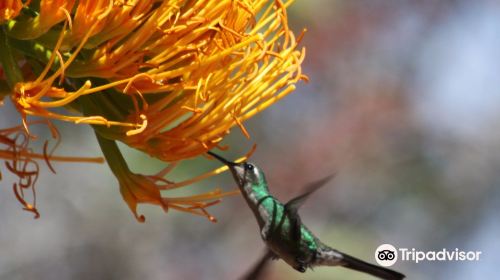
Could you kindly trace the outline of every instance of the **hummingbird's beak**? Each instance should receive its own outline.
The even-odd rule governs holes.
[[[233,176],[237,181],[240,185],[243,181],[244,171],[244,167],[243,169],[242,164],[240,164],[226,160],[226,159],[210,151],[206,153],[220,161],[227,166],[233,175]]]
[[[220,161],[226,165],[231,169],[233,167],[237,165],[236,163],[229,161],[222,157],[210,151],[209,151],[206,153],[212,156]]]

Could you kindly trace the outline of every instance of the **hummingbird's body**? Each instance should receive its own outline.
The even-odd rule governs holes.
[[[315,266],[342,266],[371,274],[384,279],[403,279],[404,275],[391,270],[373,265],[335,250],[324,244],[303,224],[298,213],[299,208],[310,194],[323,185],[332,177],[330,176],[309,185],[307,192],[283,204],[270,194],[264,173],[253,164],[245,163],[238,164],[230,162],[215,154],[207,152],[228,165],[248,205],[254,214],[260,229],[261,236],[271,252],[267,256],[281,259],[300,272],[305,272],[307,268]]]
[[[256,184],[249,184],[241,188],[242,193],[250,208],[253,212],[256,218],[261,231],[261,236],[265,243],[275,256],[282,259],[294,268],[300,271],[304,271],[308,267],[319,261],[317,252],[324,250],[326,246],[322,244],[318,238],[301,222],[299,217],[294,215],[293,204],[284,205],[269,193],[263,172],[261,175],[260,181]],[[331,258],[333,262],[340,260],[334,256]]]

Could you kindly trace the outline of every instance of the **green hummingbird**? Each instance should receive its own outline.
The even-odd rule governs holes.
[[[285,204],[283,204],[270,194],[263,171],[255,165],[247,162],[237,163],[231,162],[216,154],[209,151],[209,154],[228,166],[245,200],[255,216],[260,229],[260,234],[269,251],[264,258],[282,259],[292,267],[301,272],[305,272],[307,268],[311,268],[315,266],[341,266],[363,272],[384,279],[404,279],[404,274],[382,267],[371,264],[338,251],[322,243],[301,221],[298,211],[309,195],[329,181],[334,176],[331,175],[308,185],[305,193],[294,198]],[[264,259],[261,264],[265,263]]]

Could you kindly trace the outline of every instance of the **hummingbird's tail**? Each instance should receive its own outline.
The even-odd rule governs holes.
[[[325,247],[319,249],[315,265],[326,265],[335,266],[339,265],[347,268],[366,273],[382,279],[391,280],[397,280],[404,279],[405,275],[393,270],[388,269],[380,266],[374,265],[359,259],[325,246]]]

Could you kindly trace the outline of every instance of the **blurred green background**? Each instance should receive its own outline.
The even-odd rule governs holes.
[[[335,179],[312,196],[301,210],[302,219],[325,243],[373,263],[376,246],[384,243],[421,250],[455,249],[483,251],[479,262],[398,262],[393,268],[402,271],[412,279],[492,279],[498,275],[495,269],[500,262],[499,224],[500,192],[498,175],[500,171],[500,16],[499,1],[435,0],[297,0],[289,12],[289,20],[297,34],[305,26],[308,30],[302,44],[308,49],[303,71],[312,79],[281,102],[246,123],[252,139],[246,140],[237,128],[225,141],[232,149],[221,154],[231,159],[243,154],[255,143],[259,145],[252,160],[266,171],[271,190],[283,202],[300,193],[304,184],[334,172],[339,173]],[[119,194],[117,183],[106,165],[54,164],[58,174],[53,176],[42,163],[43,174],[38,182],[38,206],[42,216],[38,221],[22,210],[13,196],[8,174],[4,171],[0,191],[0,279],[238,279],[257,261],[264,249],[255,220],[241,197],[230,197],[209,210],[220,220],[215,225],[203,218],[173,211],[165,215],[158,207],[141,206],[138,210],[148,218],[145,224],[137,223]],[[64,140],[57,154],[89,156],[101,155],[91,128],[58,123]],[[372,279],[368,276],[339,268],[317,268],[304,274],[297,273],[280,260],[268,267],[266,279]],[[183,163],[170,178],[177,181],[197,175],[217,166],[216,162],[201,158]],[[218,187],[231,191],[235,186],[229,172],[168,195],[200,192]],[[152,174],[160,170],[165,164],[125,148],[129,162],[135,171]],[[18,116],[8,102],[2,109],[1,128],[17,122]]]

